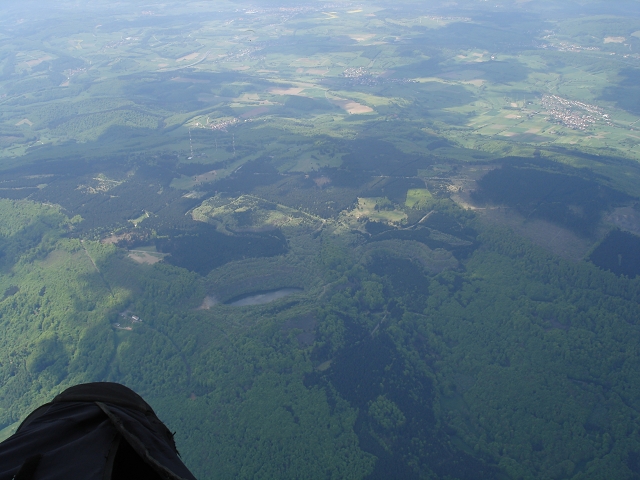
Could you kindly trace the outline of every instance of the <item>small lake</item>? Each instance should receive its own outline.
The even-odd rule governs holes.
[[[272,291],[263,292],[246,295],[235,299],[227,303],[227,305],[236,306],[249,306],[266,304],[285,297],[289,295],[303,291],[303,289],[297,288],[285,288]]]

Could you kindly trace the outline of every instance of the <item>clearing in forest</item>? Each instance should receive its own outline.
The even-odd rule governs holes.
[[[196,52],[189,54],[179,58],[175,61],[180,62],[190,60],[192,60],[198,57],[199,53],[200,52]]]
[[[137,263],[142,264],[146,264],[151,265],[155,264],[159,262],[163,259],[166,254],[141,250],[129,250],[128,257]]]
[[[392,203],[386,197],[365,198],[359,197],[357,206],[352,210],[346,213],[347,217],[355,218],[355,220],[366,219],[392,224],[398,224],[407,218],[406,214],[400,210],[396,210]]]
[[[361,114],[370,113],[374,111],[371,107],[358,103],[352,100],[340,98],[332,98],[328,100],[334,104],[338,106],[350,114]]]

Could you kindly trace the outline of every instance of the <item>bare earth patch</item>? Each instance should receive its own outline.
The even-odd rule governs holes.
[[[330,72],[329,71],[328,69],[308,69],[306,73],[314,75],[325,75]]]
[[[48,56],[44,56],[37,59],[31,60],[25,62],[29,67],[33,67],[38,65],[44,61],[46,61],[52,59],[52,57]]]
[[[143,251],[129,251],[128,257],[134,261],[141,264],[147,264],[152,265],[161,261],[164,255],[164,254],[155,253],[151,253]]]
[[[300,94],[304,89],[305,88],[294,87],[286,89],[276,88],[274,88],[270,89],[269,92],[276,95],[300,95]]]
[[[190,60],[192,60],[198,57],[199,53],[197,52],[195,52],[193,53],[179,58],[175,61],[180,62]]]
[[[349,113],[350,114],[362,114],[369,113],[374,111],[370,106],[363,105],[351,100],[339,98],[335,98],[330,100],[333,103]]]
[[[195,184],[201,183],[205,183],[210,182],[216,179],[217,175],[217,171],[215,170],[211,170],[213,171],[206,172],[204,173],[193,177],[193,180]]]
[[[460,54],[456,57],[467,62],[484,62],[484,54],[478,53],[472,53],[469,55]]]
[[[219,302],[216,297],[212,295],[209,295],[204,298],[202,304],[196,309],[199,310],[208,310],[214,306],[219,303]]]
[[[640,212],[632,207],[619,207],[606,217],[605,221],[612,223],[621,229],[628,231],[637,235],[640,235]]]
[[[605,37],[604,39],[604,43],[606,44],[611,43],[624,43],[626,39],[625,37]]]
[[[350,34],[349,37],[354,40],[358,42],[362,42],[370,39],[376,36],[374,35],[376,34]]]
[[[112,235],[99,241],[101,242],[99,243],[106,244],[117,244],[119,241],[127,239],[128,241],[131,237],[130,234],[123,234],[119,235]]]
[[[134,231],[131,231],[118,234],[112,233],[111,235],[100,240],[100,244],[111,244],[116,245],[120,244],[121,247],[123,243],[139,242],[141,239],[146,238],[143,234],[142,237],[139,232]],[[142,248],[142,247],[138,249],[141,251],[150,251],[149,247]],[[151,247],[151,252],[155,254],[155,249]]]
[[[16,123],[15,126],[20,126],[26,124],[30,126],[33,126],[33,122],[25,118]]]
[[[316,178],[313,180],[315,184],[319,187],[322,187],[327,184],[331,183],[331,181],[329,177],[325,176],[321,176],[321,177]]]

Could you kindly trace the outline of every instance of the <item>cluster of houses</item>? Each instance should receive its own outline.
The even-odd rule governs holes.
[[[576,101],[569,100],[553,95],[544,95],[542,99],[542,104],[552,119],[566,126],[575,130],[585,130],[600,120],[604,121],[607,125],[612,126],[609,115],[605,114],[600,107]],[[578,112],[580,110],[587,113]]]
[[[137,316],[135,315],[130,315],[130,312],[126,311],[121,313],[120,312],[120,316],[124,318],[128,318],[134,323],[138,323],[143,321]]]
[[[387,78],[383,75],[374,76],[370,74],[370,72],[363,67],[359,67],[355,68],[348,68],[343,72],[343,76],[348,79],[352,85],[374,86],[383,83],[398,83],[402,84],[411,83],[417,83],[416,80],[404,78]]]
[[[125,312],[120,313],[120,316],[126,319],[130,320],[131,323],[141,323],[142,321],[139,316],[129,314],[131,313],[127,311]],[[116,329],[132,331],[132,327],[130,326],[124,326],[123,327],[121,323],[114,323],[112,326]]]

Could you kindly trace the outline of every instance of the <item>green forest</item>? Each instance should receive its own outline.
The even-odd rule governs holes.
[[[279,2],[106,3],[81,0],[30,11],[18,3],[4,7],[0,22],[0,441],[10,437],[30,412],[68,387],[84,382],[117,381],[140,393],[173,433],[183,460],[197,478],[465,479],[640,479],[640,182],[637,83],[640,73],[640,12],[636,2],[473,2],[384,2],[326,4]]]
[[[638,365],[640,280],[617,276],[588,263],[577,264],[561,259],[503,229],[482,226],[476,218],[445,204],[441,214],[477,231],[477,247],[458,267],[433,274],[418,261],[383,247],[362,254],[325,233],[312,240],[317,253],[298,266],[293,254],[276,257],[264,266],[263,288],[279,286],[272,272],[294,270],[303,292],[265,306],[236,308],[220,303],[207,310],[195,310],[212,283],[242,275],[231,270],[217,278],[202,276],[168,264],[136,265],[118,249],[95,241],[68,238],[74,224],[57,209],[26,201],[3,200],[3,299],[0,305],[2,341],[7,353],[1,364],[3,397],[2,420],[7,435],[25,413],[71,384],[100,380],[123,382],[147,398],[176,434],[184,460],[203,478],[336,477],[361,478],[376,471],[380,476],[404,467],[409,478],[428,472],[438,478],[626,478],[638,451]],[[113,329],[126,309],[144,320],[129,330]],[[258,274],[259,260],[243,261]]]

